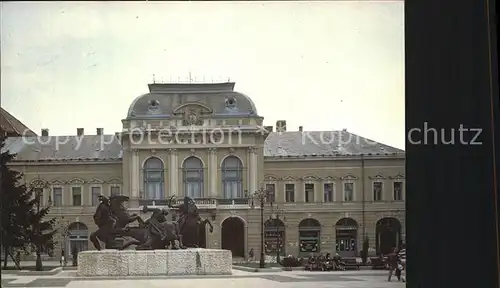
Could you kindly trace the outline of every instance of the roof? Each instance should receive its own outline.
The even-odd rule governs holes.
[[[367,155],[376,155],[397,154],[404,153],[403,150],[374,141],[343,130],[341,131],[304,131],[276,132],[270,133],[265,142],[264,153],[264,157],[291,157],[314,156],[343,156],[358,155],[362,154]]]
[[[151,117],[156,117],[164,119],[174,116],[174,111],[183,104],[194,103],[200,104],[207,107],[210,112],[213,116],[257,116],[257,110],[253,101],[247,96],[233,90],[235,83],[229,82],[227,83],[216,83],[174,84],[149,84],[149,88],[150,92],[137,97],[130,105],[127,115],[127,119]],[[155,106],[151,105],[156,102]]]
[[[284,157],[303,157],[307,156],[330,157],[352,156],[359,155],[385,155],[404,154],[403,150],[379,143],[375,143],[369,139],[344,131],[317,131],[311,132],[306,131],[302,132],[272,132],[265,141],[264,154],[265,158]],[[123,154],[120,140],[114,135],[82,135],[84,136],[32,137],[14,137],[8,138],[2,152],[7,150],[13,153],[17,153],[16,160],[21,161],[92,161],[121,160]]]
[[[16,134],[20,136],[26,131],[26,136],[36,136],[37,134],[35,133],[26,126],[15,117],[8,112],[3,108],[0,107],[0,129],[8,134]]]

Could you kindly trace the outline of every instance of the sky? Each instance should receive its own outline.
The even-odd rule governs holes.
[[[404,8],[402,1],[361,1],[267,2],[11,2],[1,2],[1,106],[38,134],[42,128],[48,128],[51,135],[75,135],[78,127],[85,128],[85,133],[94,134],[97,127],[109,134],[123,130],[121,120],[125,118],[130,104],[138,96],[148,92],[147,84],[155,82],[187,82],[190,73],[195,82],[235,81],[235,90],[251,97],[266,125],[275,125],[277,120],[287,120],[287,131],[297,131],[299,126],[309,131],[346,129],[350,132],[402,149],[405,145],[404,52]]]

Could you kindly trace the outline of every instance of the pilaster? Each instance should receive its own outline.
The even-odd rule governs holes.
[[[169,189],[168,196],[176,195],[179,196],[178,185],[178,153],[177,149],[169,149],[168,151],[169,153],[170,165],[169,169],[170,173],[170,182],[169,180],[170,185]]]
[[[138,198],[139,196],[139,165],[140,167],[139,161],[138,150],[136,149],[132,149],[132,159],[131,164],[132,166],[130,170],[132,171],[131,180],[131,194],[132,198]]]
[[[209,190],[210,188],[209,195],[212,197],[218,197],[218,191],[217,187],[218,181],[218,165],[217,152],[216,148],[210,148],[208,149],[209,153],[209,169],[208,173],[209,177],[208,182],[209,180]]]
[[[257,151],[255,147],[250,147],[248,148],[249,154],[249,161],[250,159],[249,168],[249,193],[253,193],[256,191],[257,187],[257,168],[258,170],[257,163]]]

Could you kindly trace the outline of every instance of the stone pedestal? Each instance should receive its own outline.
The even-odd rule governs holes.
[[[145,251],[125,250],[121,251],[117,250],[101,250],[83,251],[78,254],[78,276],[125,276],[168,275],[230,275],[232,268],[232,256],[231,251],[225,250],[194,248],[195,249],[175,250],[157,250]]]

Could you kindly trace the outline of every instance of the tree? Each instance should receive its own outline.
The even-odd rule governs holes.
[[[7,151],[2,151],[5,145],[5,139],[0,135],[0,163],[1,177],[0,181],[1,229],[1,234],[2,246],[4,254],[4,269],[6,268],[9,255],[19,269],[19,265],[11,253],[15,249],[24,249],[26,242],[26,230],[29,225],[28,216],[32,206],[30,207],[31,195],[26,189],[25,185],[21,183],[23,175],[19,172],[11,169],[7,165],[13,160],[16,155],[11,154]]]
[[[363,264],[366,264],[367,262],[369,246],[369,238],[366,236],[364,240],[362,249],[361,254],[361,256]]]
[[[25,234],[25,243],[30,246],[32,251],[35,251],[36,255],[36,270],[39,271],[43,270],[41,255],[42,251],[52,251],[54,248],[53,238],[57,231],[53,228],[57,218],[53,218],[46,220],[44,220],[49,212],[50,206],[43,207],[43,188],[47,188],[38,184],[34,184],[29,186],[28,193],[31,199],[28,204],[31,208],[28,214],[28,224]]]

